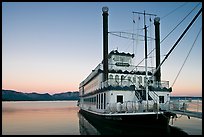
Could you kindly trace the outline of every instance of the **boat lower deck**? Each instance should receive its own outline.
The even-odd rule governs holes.
[[[189,135],[180,129],[175,127],[170,126],[170,125],[166,127],[151,126],[145,125],[134,125],[130,126],[124,125],[121,121],[119,125],[118,122],[116,122],[117,124],[114,125],[103,122],[105,120],[98,120],[94,117],[92,117],[82,110],[80,110],[79,114],[78,112],[80,127],[80,131],[82,134],[83,135]]]
[[[130,127],[135,126],[142,127],[153,126],[160,127],[164,128],[168,126],[171,114],[169,113],[164,112],[164,113],[147,112],[141,113],[126,113],[102,114],[86,110],[80,109],[80,113],[87,117],[87,119],[99,121],[104,123],[110,125],[121,127]]]

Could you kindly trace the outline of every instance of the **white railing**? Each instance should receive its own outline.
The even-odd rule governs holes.
[[[126,70],[130,72],[145,72],[145,66],[137,66],[133,65],[125,66],[118,66],[114,64],[108,64],[109,68],[109,70],[117,70],[115,71],[122,70],[122,71]],[[155,67],[147,67],[147,71],[153,73],[155,71]]]
[[[107,87],[110,86],[118,86],[122,87],[129,86],[133,85],[131,81],[127,79],[116,81],[114,80],[116,79],[108,79],[108,80],[101,83],[101,88]]]
[[[170,103],[170,109],[173,110],[187,111],[196,112],[202,112],[202,100],[196,99],[198,100],[192,100],[188,99],[184,100],[179,99],[175,100],[171,100]]]
[[[169,81],[163,81],[157,82],[159,81],[154,81],[154,82],[153,86],[156,87],[165,88],[163,87],[169,88]]]
[[[147,102],[145,101],[140,102],[138,101],[126,101],[122,103],[118,102],[119,103],[108,103],[106,108],[105,113],[126,113],[143,112],[158,112],[158,104],[153,102],[149,100],[148,103],[149,101],[148,106],[148,110],[147,107]]]

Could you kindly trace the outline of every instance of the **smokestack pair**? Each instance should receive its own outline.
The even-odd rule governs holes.
[[[103,14],[102,13],[103,17],[103,72],[104,70],[103,77],[103,81],[109,80],[108,79],[108,9],[109,11],[108,7],[104,7],[102,8]],[[160,27],[159,29],[160,23],[160,19],[161,18],[157,17],[154,19],[155,31],[155,40],[156,56],[156,69],[159,66],[160,62]],[[155,80],[159,82],[161,81],[161,69],[159,68],[157,72],[155,74]]]

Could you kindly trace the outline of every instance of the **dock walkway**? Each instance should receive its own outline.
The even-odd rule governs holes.
[[[198,112],[185,110],[186,111],[182,110],[173,110],[170,112],[177,114],[185,115],[188,116],[202,119],[202,112]]]

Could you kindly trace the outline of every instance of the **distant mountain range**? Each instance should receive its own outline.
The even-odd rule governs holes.
[[[47,101],[64,100],[79,100],[79,93],[78,91],[70,92],[71,91],[67,92],[58,93],[51,95],[47,93],[43,94],[35,93],[36,92],[31,93],[27,93],[19,92],[12,90],[3,90],[2,88],[2,101]],[[196,99],[196,100],[198,99],[202,100],[202,97],[183,96],[171,96],[170,98],[171,100],[175,100],[182,99],[180,100]]]
[[[2,88],[2,101],[47,101],[64,100],[78,100],[79,98],[79,92],[77,91],[71,92],[67,92],[59,93],[51,95],[47,93],[43,94],[35,93],[36,92],[31,93],[27,93],[19,92],[12,90],[3,90]]]

